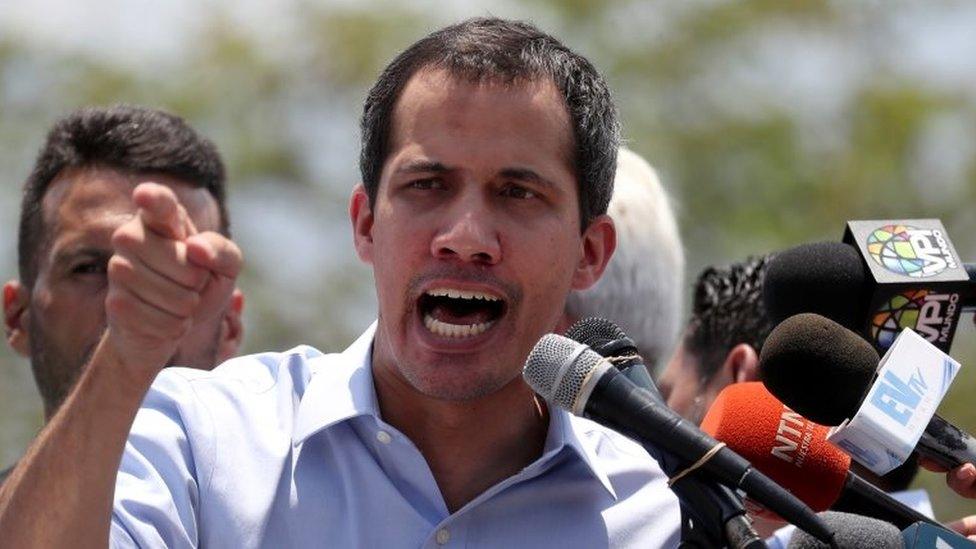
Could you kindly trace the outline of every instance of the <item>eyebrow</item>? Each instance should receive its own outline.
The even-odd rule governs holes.
[[[553,182],[543,177],[533,170],[528,168],[516,167],[509,167],[501,170],[498,174],[502,177],[535,183],[548,187],[556,187]],[[439,161],[425,160],[415,160],[402,165],[396,169],[397,173],[443,173],[453,170]]]
[[[499,172],[502,177],[533,183],[545,187],[552,188],[556,188],[555,183],[543,177],[533,170],[526,168],[505,168]]]
[[[100,260],[110,258],[113,250],[94,247],[86,246],[85,247],[63,250],[56,252],[52,263],[55,265],[60,265],[81,257],[88,257]]]
[[[404,173],[408,174],[413,173],[444,173],[450,171],[450,168],[440,162],[428,160],[416,160],[405,163],[396,169],[396,173]]]

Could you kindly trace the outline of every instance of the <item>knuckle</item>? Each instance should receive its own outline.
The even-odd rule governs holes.
[[[200,297],[197,292],[187,291],[183,291],[175,300],[175,305],[179,312],[180,316],[187,317],[191,316],[195,311],[200,301]]]
[[[227,253],[230,260],[231,265],[239,269],[243,261],[243,253],[239,246],[232,241],[228,240]]]
[[[113,247],[117,249],[128,250],[132,249],[140,243],[139,231],[130,222],[123,225],[114,231],[111,237],[111,243]]]
[[[111,280],[126,281],[130,280],[135,270],[133,264],[127,259],[117,254],[110,257],[107,266],[107,272]]]

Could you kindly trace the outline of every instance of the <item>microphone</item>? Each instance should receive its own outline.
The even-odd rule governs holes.
[[[767,547],[752,527],[741,499],[725,485],[706,482],[700,475],[694,474],[686,477],[670,486],[681,502],[683,513],[694,518],[690,526],[687,520],[683,520],[683,527],[688,528],[689,532],[683,532],[683,539],[704,535],[712,545],[724,541],[732,548]],[[634,341],[612,321],[603,318],[589,317],[577,321],[565,332],[567,337],[589,347],[605,358],[609,358],[618,370],[640,388],[646,390],[648,397],[665,404],[647,369]],[[661,451],[655,444],[644,444],[645,449],[657,460],[665,474],[670,478],[678,474],[688,463],[680,464],[673,455]]]
[[[852,458],[826,440],[828,428],[808,420],[779,401],[758,381],[729,385],[720,392],[703,420],[702,429],[727,445],[816,511],[830,509],[855,513],[882,520],[903,528],[917,522],[937,523],[891,497],[848,469]]]
[[[903,539],[902,532],[894,526],[884,521],[848,513],[831,511],[818,514],[835,536],[835,540],[839,549],[904,549],[906,545]],[[824,549],[826,545],[804,532],[795,532],[790,539],[786,549]]]
[[[769,335],[760,354],[759,376],[770,392],[800,414],[820,424],[833,426],[839,425],[856,414],[872,386],[880,359],[872,347],[855,334],[836,323],[819,315],[807,313],[793,316],[779,324]],[[948,468],[953,468],[964,463],[976,463],[976,440],[970,435],[936,414],[930,420],[915,449],[918,454],[931,459]]]
[[[664,401],[652,379],[648,369],[644,364],[634,341],[627,336],[625,332],[610,320],[597,317],[590,317],[579,320],[566,331],[566,337],[588,346],[603,357],[615,357],[614,366],[638,386],[645,389],[657,400]]]
[[[757,501],[799,527],[829,542],[831,535],[810,509],[766,476],[752,468],[747,461],[683,419],[660,402],[647,396],[647,392],[637,386],[591,349],[563,336],[548,334],[539,341],[529,355],[522,374],[526,382],[551,405],[565,409],[576,415],[583,415],[612,428],[623,428],[645,442],[655,444],[688,463],[692,463],[728,486],[741,489]]]
[[[849,230],[844,243],[828,242],[805,244],[775,255],[769,265],[763,286],[763,301],[768,314],[774,322],[780,322],[795,314],[809,312],[828,317],[865,338],[882,354],[905,327],[913,329],[942,351],[949,352],[962,310],[976,308],[976,265],[961,263],[952,248],[939,229],[915,229],[901,225],[902,231],[885,230],[869,231],[868,236],[856,237]],[[872,226],[888,227],[890,222],[850,222]],[[915,258],[896,260],[889,256],[898,252]],[[914,265],[923,266],[907,275],[901,272]],[[888,239],[884,245],[878,243],[879,234]],[[927,220],[915,220],[913,224],[920,225]]]

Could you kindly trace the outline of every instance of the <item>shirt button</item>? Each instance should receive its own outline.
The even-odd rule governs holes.
[[[447,544],[450,539],[450,533],[448,529],[446,528],[438,530],[435,537],[437,544],[442,545]]]
[[[384,444],[389,444],[392,439],[391,435],[385,431],[377,431],[376,437],[378,441]]]

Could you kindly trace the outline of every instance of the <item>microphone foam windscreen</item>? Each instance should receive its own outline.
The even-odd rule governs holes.
[[[898,528],[887,522],[854,514],[830,511],[818,514],[834,534],[838,549],[903,549],[905,546],[903,538]],[[828,549],[828,545],[818,540],[804,531],[797,529],[792,536],[787,547],[789,549]]]
[[[789,409],[767,391],[761,382],[749,382],[729,385],[720,392],[701,424],[702,430],[728,445],[733,450],[749,461],[759,470],[787,489],[816,511],[828,509],[838,498],[845,483],[851,458],[826,440],[828,428],[810,421]]]
[[[868,293],[867,289],[868,279],[862,258],[854,247],[838,242],[821,242],[801,245],[775,255],[769,265],[763,284],[763,298],[767,313],[775,324],[793,315],[806,312],[816,313],[828,317],[850,329],[857,331],[863,327],[867,319],[866,314]]]
[[[759,376],[769,391],[793,409],[809,419],[825,425],[838,425],[856,412],[873,379],[880,358],[872,346],[854,333],[833,321],[816,314],[806,313],[788,318],[771,331],[760,353]]]
[[[592,347],[598,345],[611,341],[627,337],[625,333],[613,322],[603,318],[597,317],[588,317],[580,320],[573,324],[565,333],[566,337]]]

